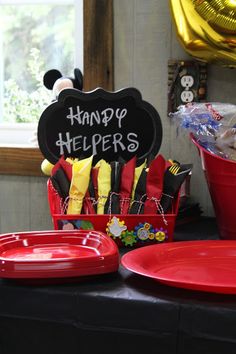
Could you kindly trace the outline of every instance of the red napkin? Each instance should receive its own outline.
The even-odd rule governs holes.
[[[61,157],[57,162],[52,169],[52,175],[61,167],[62,167],[66,175],[70,182],[72,179],[72,165],[64,159],[64,156],[61,156]]]
[[[157,202],[158,204],[162,195],[163,187],[164,175],[166,166],[166,162],[162,155],[158,155],[150,164],[147,176],[146,186],[146,190],[147,198],[144,205],[144,214],[156,214],[157,212]]]
[[[127,214],[129,209],[132,190],[133,185],[134,175],[136,165],[136,161],[137,159],[135,155],[134,157],[125,164],[123,165],[121,173],[120,192],[120,213],[123,214]]]

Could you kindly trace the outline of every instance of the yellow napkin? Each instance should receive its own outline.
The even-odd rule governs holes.
[[[92,165],[93,156],[90,157],[79,161],[74,162],[72,166],[72,177],[69,194],[69,201],[67,210],[67,214],[80,214],[81,212],[83,201],[84,196],[88,188],[89,184],[90,177],[90,173]]]
[[[99,168],[98,175],[98,199],[97,210],[97,214],[104,214],[104,207],[108,196],[111,189],[111,167],[109,163],[108,163],[104,160],[100,160],[95,166],[95,168]]]
[[[80,161],[77,159],[79,158],[73,158],[75,159],[70,158],[66,158],[66,161],[72,165],[76,162]]]

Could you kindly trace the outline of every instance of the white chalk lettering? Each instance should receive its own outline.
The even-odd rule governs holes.
[[[137,138],[138,137],[137,134],[133,133],[128,133],[127,138],[128,141],[132,143],[127,146],[127,150],[130,152],[134,152],[138,149],[139,145],[139,144],[138,140],[134,139],[131,138],[133,137]]]
[[[86,151],[90,149],[91,147],[92,146],[88,144],[87,146],[87,136],[84,136],[83,143],[83,151]]]
[[[65,117],[68,119],[70,119],[70,122],[73,127],[74,124],[74,120],[75,120],[79,123],[77,124],[81,124],[81,115],[83,112],[84,111],[80,111],[80,107],[78,105],[77,107],[77,113],[75,114],[73,114],[73,107],[69,107],[69,114]]]
[[[102,121],[105,127],[109,124],[108,123],[112,118],[114,114],[114,110],[112,108],[108,108],[104,110],[101,113],[103,117]]]
[[[122,124],[122,120],[127,114],[127,109],[125,108],[122,109],[118,108],[115,111],[114,109],[109,107],[105,109],[100,112],[97,110],[93,112],[84,111],[80,109],[80,106],[76,106],[75,110],[75,112],[73,107],[69,107],[69,114],[66,115],[66,119],[70,120],[71,127],[72,126],[76,123],[83,126],[92,126],[95,124],[99,125],[102,124],[106,127],[108,126],[109,122],[111,122],[112,118],[117,118],[118,122],[118,127],[121,128]]]
[[[92,137],[92,155],[96,155],[97,153],[97,145],[99,145],[100,141],[101,143],[102,137],[100,134],[94,134]]]
[[[59,135],[59,140],[56,141],[56,146],[59,146],[60,150],[60,155],[63,155],[65,153],[64,148],[65,146],[68,152],[68,154],[71,154],[71,147],[72,139],[70,137],[70,133],[68,132],[66,132],[66,141],[63,141],[62,138],[62,133],[57,134]]]
[[[93,120],[95,120],[97,124],[100,124],[101,123],[101,119],[98,111],[94,112],[91,112],[91,119],[90,126],[94,125],[93,124]]]
[[[119,133],[103,135],[96,133],[92,135],[88,136],[79,135],[75,136],[71,136],[69,131],[65,133],[58,133],[58,139],[55,144],[59,147],[60,151],[60,155],[64,154],[69,155],[79,150],[84,151],[90,151],[94,155],[100,154],[106,151],[111,149],[115,153],[126,150],[131,153],[134,153],[139,147],[138,135],[132,132],[122,135],[124,134]]]
[[[118,127],[121,128],[121,120],[125,117],[127,113],[127,108],[126,110],[125,108],[121,110],[120,115],[119,113],[120,109],[116,109],[116,116],[118,120]]]
[[[111,134],[103,136],[102,143],[102,151],[105,151],[111,148],[111,145],[107,146],[106,145],[110,144]]]
[[[82,137],[80,134],[78,137],[77,135],[74,139],[73,137],[73,151],[76,151],[81,149],[81,141]]]
[[[90,123],[90,116],[88,112],[86,111],[85,111],[82,118],[81,123],[83,125],[89,125]]]
[[[121,133],[117,133],[113,135],[113,142],[114,148],[114,152],[117,152],[118,150],[118,144],[123,152],[126,149],[124,144],[121,141],[123,137]]]

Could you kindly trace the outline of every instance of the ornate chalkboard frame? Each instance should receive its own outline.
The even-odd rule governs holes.
[[[108,161],[116,160],[121,158],[127,161],[136,154],[138,160],[142,160],[158,153],[162,140],[162,126],[159,114],[153,106],[147,102],[142,100],[141,93],[135,88],[132,87],[113,92],[106,91],[101,88],[98,88],[90,92],[84,92],[74,89],[66,89],[61,92],[57,100],[48,106],[41,115],[38,126],[38,135],[39,147],[45,158],[55,164],[61,155],[73,157],[86,157],[94,155],[94,163],[102,158]]]

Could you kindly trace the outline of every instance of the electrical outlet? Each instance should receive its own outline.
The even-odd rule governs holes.
[[[182,87],[187,88],[189,88],[193,86],[194,84],[194,78],[192,76],[188,75],[183,75],[185,76],[182,76],[180,81],[182,86]]]
[[[183,103],[188,103],[193,101],[194,97],[194,95],[192,91],[190,90],[184,90],[181,94],[181,99]]]
[[[177,111],[178,106],[191,102],[197,102],[206,101],[207,83],[207,64],[205,63],[193,60],[169,60],[168,63],[168,113]]]

